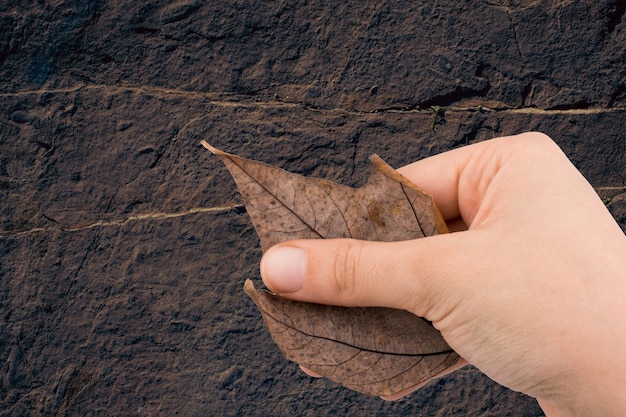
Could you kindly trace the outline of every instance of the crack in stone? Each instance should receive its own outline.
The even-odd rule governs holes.
[[[430,110],[421,108],[417,105],[409,106],[405,109],[391,108],[377,108],[369,111],[357,110],[351,110],[343,108],[329,108],[325,109],[316,107],[303,102],[265,101],[258,101],[259,97],[253,98],[244,98],[235,93],[213,92],[203,92],[151,86],[123,84],[117,85],[93,84],[83,84],[73,87],[54,89],[42,89],[3,93],[0,93],[0,97],[15,97],[51,93],[73,93],[84,91],[101,89],[110,93],[130,91],[148,94],[170,96],[184,96],[190,98],[206,100],[208,105],[227,108],[301,108],[329,113],[338,111],[348,114],[412,113],[421,112],[430,112]],[[503,113],[520,113],[554,115],[559,114],[593,114],[626,111],[624,107],[591,107],[583,109],[577,108],[545,109],[533,107],[508,107],[490,108],[487,102],[483,105],[477,103],[471,106],[456,106],[452,103],[446,107],[446,111],[469,111],[473,112],[479,109]],[[200,118],[196,118],[189,121],[181,130],[191,124]],[[218,99],[229,95],[233,100]]]
[[[282,108],[287,107],[299,107],[300,103],[278,102],[266,102],[247,99],[243,99],[240,94],[226,92],[205,92],[190,90],[185,90],[155,86],[124,84],[111,85],[105,84],[82,84],[71,87],[52,89],[41,89],[0,93],[0,98],[5,97],[17,97],[50,93],[54,94],[71,93],[94,90],[102,90],[110,93],[123,92],[136,92],[156,95],[175,96],[184,96],[190,98],[208,100],[208,104],[223,107],[231,107],[235,108],[248,107]],[[226,97],[233,97],[233,100],[221,100],[217,97]]]
[[[520,45],[517,32],[515,25],[511,16],[511,10],[507,7],[506,6],[506,11],[507,17],[510,23],[513,34],[513,36],[517,50],[519,56],[523,63],[523,56]]]
[[[201,213],[213,213],[233,211],[237,211],[245,207],[243,204],[235,204],[231,205],[210,207],[198,207],[189,209],[185,211],[169,213],[163,212],[137,214],[121,219],[115,219],[104,221],[100,221],[84,225],[65,227],[60,228],[63,232],[75,232],[94,228],[118,226],[122,226],[132,221],[151,220],[155,219],[157,220],[181,217]],[[47,232],[51,230],[58,230],[59,228],[33,228],[28,230],[12,233],[0,234],[0,238],[7,237],[16,237],[41,232]]]
[[[568,114],[595,114],[617,112],[622,112],[626,111],[626,108],[612,107],[614,108],[602,108],[598,107],[579,109],[575,108],[569,109],[552,109],[548,110],[531,107],[524,108],[512,108],[501,110],[506,113],[516,114],[543,114],[547,115]]]
[[[201,213],[214,213],[245,210],[245,205],[240,203],[231,205],[208,207],[196,207],[184,211],[168,213],[166,212],[144,213],[130,216],[122,219],[114,219],[106,221],[100,221],[84,225],[69,227],[60,227],[61,230],[67,232],[75,232],[95,228],[105,227],[122,226],[132,221],[151,220],[155,219],[157,220],[181,217]],[[601,196],[609,195],[613,196],[626,191],[626,186],[599,186],[601,187],[593,187],[597,194]],[[51,230],[59,230],[59,228],[43,228],[39,227],[17,232],[4,234],[0,234],[0,238],[15,237],[42,232],[47,232]]]

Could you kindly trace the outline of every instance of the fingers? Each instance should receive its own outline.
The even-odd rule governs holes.
[[[457,294],[462,292],[466,271],[454,270],[477,264],[477,259],[484,258],[484,251],[481,255],[478,235],[462,232],[444,236],[436,236],[409,242],[381,243],[342,239],[324,241],[302,240],[283,243],[267,251],[261,262],[261,274],[267,286],[279,294],[303,301],[349,306],[385,306],[405,309],[428,318],[433,318],[415,311],[431,311],[429,306],[445,301],[451,287]],[[478,216],[475,226],[490,213],[493,202],[485,204],[484,197],[492,181],[499,173],[500,168],[512,154],[543,135],[538,134],[525,134],[528,141],[513,137],[497,139],[469,146],[422,160],[403,169],[403,174],[433,195],[445,218],[449,219],[462,218],[460,225],[471,229],[473,220]]]
[[[370,242],[348,239],[322,240],[297,240],[277,245],[266,252],[261,261],[261,275],[266,285],[276,293],[297,300],[325,304],[349,306],[378,306],[404,309],[432,320],[438,317],[430,317],[432,305],[442,309],[448,308],[456,295],[449,293],[453,290],[457,293],[462,292],[463,285],[445,281],[455,280],[461,275],[453,270],[464,263],[454,260],[460,257],[472,257],[473,248],[464,248],[466,239],[461,236],[469,232],[460,232],[454,234],[442,235],[406,242]]]
[[[387,264],[388,253],[394,249],[384,245],[356,240],[338,239],[325,241],[305,240],[293,241],[275,246],[266,252],[261,261],[261,275],[266,285],[276,293],[303,301],[349,306],[389,306],[399,301],[397,297],[408,290],[405,286],[411,285],[394,278],[408,272],[400,262]]]
[[[534,148],[532,156],[544,151],[545,146],[529,146],[537,143],[542,144],[546,137],[539,134],[527,134],[523,139],[513,137],[497,139],[459,149],[424,160],[403,169],[405,175],[434,196],[446,219],[462,218],[461,226],[466,225],[469,231],[431,237],[414,241],[382,243],[343,239],[331,240],[299,240],[282,243],[267,251],[261,262],[261,274],[267,286],[277,293],[296,300],[327,304],[350,306],[382,306],[405,309],[435,322],[438,317],[444,316],[461,297],[475,291],[478,286],[476,280],[469,286],[467,278],[469,273],[477,279],[485,279],[489,265],[499,262],[496,256],[485,263],[485,254],[501,247],[503,238],[512,235],[509,224],[506,234],[486,233],[485,222],[495,211],[500,223],[506,214],[522,225],[533,219],[523,217],[530,211],[533,191],[526,192],[520,184],[502,185],[502,177],[511,177],[527,160],[534,161],[529,155],[529,149]],[[510,201],[526,201],[521,207],[512,207]],[[519,157],[511,164],[512,155],[522,155],[521,162]],[[488,189],[493,183],[496,191]],[[495,224],[493,220],[487,226]]]
[[[538,140],[543,141],[549,141],[548,137],[540,133],[531,132],[519,135],[494,139],[459,148],[418,161],[398,169],[399,172],[432,196],[444,219],[449,220],[461,217],[468,227],[471,223],[481,200],[491,180],[506,159],[528,143]]]

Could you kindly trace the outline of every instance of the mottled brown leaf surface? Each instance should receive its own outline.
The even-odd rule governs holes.
[[[389,396],[423,381],[449,368],[459,360],[458,356],[445,342],[438,331],[423,319],[403,310],[384,308],[349,308],[298,302],[275,296],[265,290],[256,290],[251,280],[246,280],[245,289],[262,311],[266,323],[276,343],[288,359],[304,366],[348,388],[372,395]]]
[[[273,339],[287,358],[351,389],[371,395],[390,396],[426,381],[455,364],[460,358],[447,344],[439,332],[427,321],[405,311],[385,308],[351,308],[321,305],[291,301],[254,288],[248,279],[244,288],[259,307]],[[202,141],[204,146],[222,159],[234,178],[259,237],[264,251],[277,243],[292,239],[309,238],[352,238],[377,241],[395,241],[419,238],[447,232],[447,228],[432,199],[375,155],[370,158],[372,169],[367,184],[356,189],[321,179],[303,177],[278,168],[223,152]]]
[[[263,251],[280,242],[292,239],[321,238],[352,238],[375,241],[396,241],[413,239],[447,232],[447,228],[431,197],[398,173],[375,154],[371,156],[372,169],[367,184],[361,188],[355,189],[321,179],[304,177],[269,165],[235,156],[221,151],[204,142],[204,146],[222,159],[233,176],[242,195],[248,212],[260,238]]]

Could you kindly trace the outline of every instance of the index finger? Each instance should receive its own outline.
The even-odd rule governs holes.
[[[461,217],[468,226],[476,211],[490,179],[498,172],[503,156],[512,152],[511,146],[514,136],[493,139],[459,148],[429,157],[415,162],[398,169],[401,174],[433,197],[437,206],[445,220],[449,221]]]

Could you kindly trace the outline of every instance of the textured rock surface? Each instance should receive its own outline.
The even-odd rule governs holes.
[[[269,162],[299,173],[322,177],[353,186],[364,182],[370,153],[377,153],[395,167],[426,156],[491,137],[536,129],[551,135],[596,188],[626,231],[626,98],[625,85],[626,37],[623,2],[485,2],[462,6],[455,2],[350,2],[333,6],[320,2],[154,2],[150,5],[123,1],[83,2],[67,0],[39,6],[19,1],[0,7],[0,315],[0,415],[332,415],[541,416],[534,400],[502,388],[471,368],[455,373],[396,403],[385,403],[303,375],[277,351],[242,288],[245,278],[258,278],[259,244],[233,183],[220,161],[198,145],[203,138],[227,151]]]

